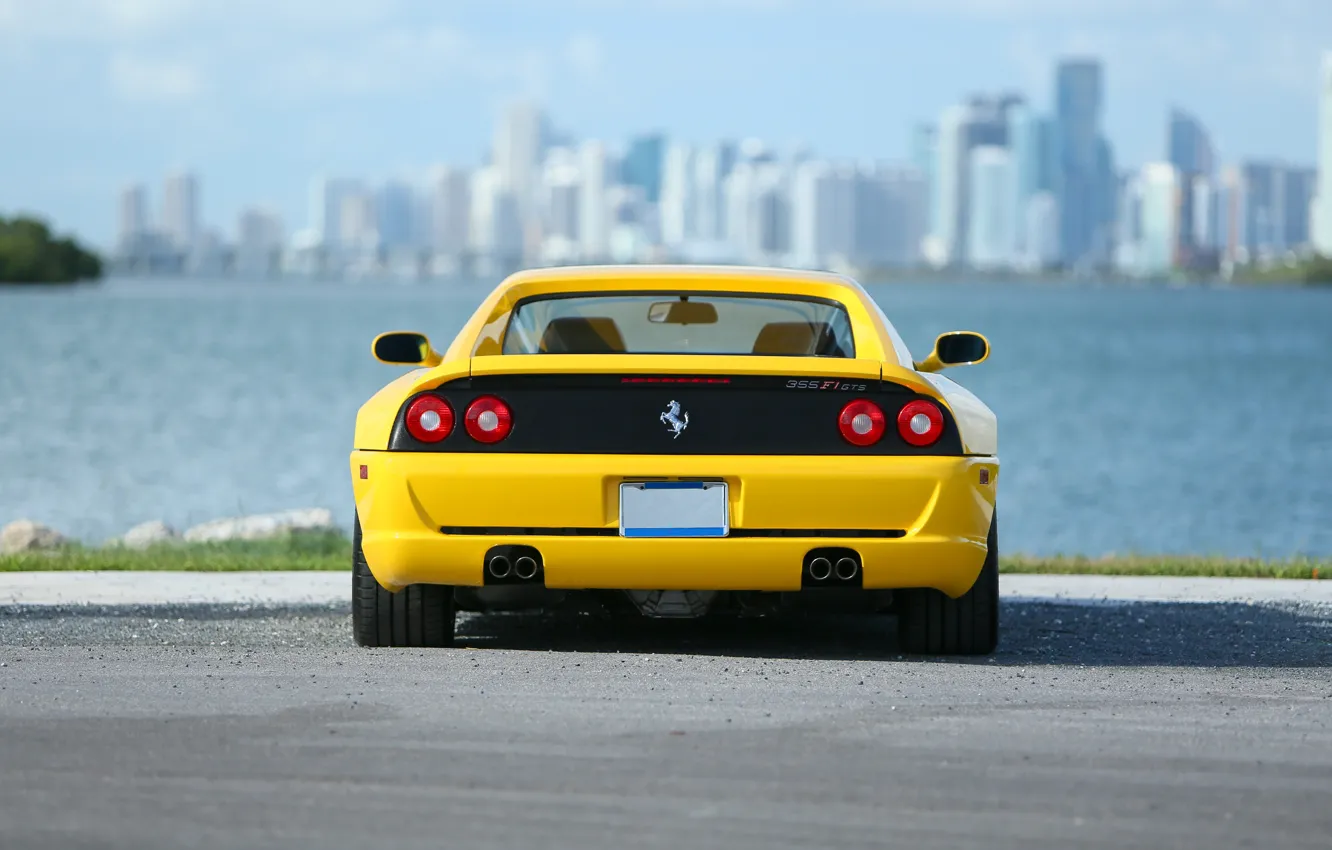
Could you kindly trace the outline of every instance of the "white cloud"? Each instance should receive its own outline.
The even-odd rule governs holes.
[[[127,53],[117,53],[111,59],[109,66],[109,79],[113,89],[119,96],[127,100],[142,102],[178,102],[193,100],[201,91],[201,76],[196,67],[183,61],[151,58]]]

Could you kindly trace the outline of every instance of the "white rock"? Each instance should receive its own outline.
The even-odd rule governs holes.
[[[189,542],[217,542],[235,540],[258,540],[284,536],[293,532],[338,530],[330,510],[322,508],[309,508],[270,514],[220,519],[207,522],[189,529],[184,533],[184,539]]]
[[[127,548],[141,550],[155,544],[180,540],[180,535],[176,530],[161,520],[153,520],[138,525],[131,529],[121,538],[114,542]]]
[[[0,554],[16,554],[20,552],[55,549],[65,545],[69,542],[63,535],[48,527],[26,519],[19,519],[0,529]]]

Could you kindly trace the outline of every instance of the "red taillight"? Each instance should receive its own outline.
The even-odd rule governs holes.
[[[439,396],[423,395],[413,401],[409,407],[405,419],[407,430],[416,440],[429,443],[441,442],[451,433],[454,425],[454,413],[448,402]]]
[[[483,396],[472,402],[465,413],[465,428],[472,438],[483,443],[495,443],[507,437],[512,429],[512,415],[508,406],[498,398],[491,396]]]
[[[861,399],[850,402],[842,410],[839,416],[838,423],[842,436],[850,443],[857,446],[869,446],[879,441],[885,432],[886,417],[881,409],[871,401]]]
[[[904,405],[897,417],[897,424],[900,435],[908,444],[919,447],[926,447],[938,441],[942,435],[944,427],[943,414],[937,405],[932,402],[923,400],[915,400]]]

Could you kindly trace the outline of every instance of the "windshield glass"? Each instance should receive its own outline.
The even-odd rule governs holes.
[[[520,302],[512,313],[503,340],[503,354],[683,354],[854,357],[854,344],[846,309],[838,303],[794,296],[660,292],[627,294],[594,293],[533,298]]]

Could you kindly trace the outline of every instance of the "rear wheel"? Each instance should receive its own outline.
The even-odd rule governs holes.
[[[997,515],[992,521],[987,541],[988,549],[984,564],[975,583],[967,593],[955,600],[935,589],[922,589],[909,591],[901,595],[898,622],[899,641],[904,652],[916,654],[947,655],[986,655],[997,648],[999,612]]]
[[[454,636],[455,610],[452,586],[437,585],[411,585],[394,594],[381,586],[370,571],[362,549],[362,534],[358,516],[354,524],[353,551],[352,618],[355,641],[359,646],[380,647],[444,647],[452,645]]]

